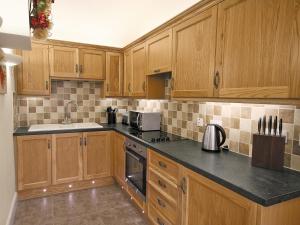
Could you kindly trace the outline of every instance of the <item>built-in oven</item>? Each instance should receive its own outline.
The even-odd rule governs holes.
[[[146,179],[147,157],[147,148],[140,144],[130,139],[126,139],[125,143],[126,153],[126,164],[125,169],[126,181],[145,202],[146,199]]]

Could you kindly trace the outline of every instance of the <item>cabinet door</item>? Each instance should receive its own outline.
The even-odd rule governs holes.
[[[111,176],[111,162],[110,139],[110,132],[100,131],[102,132],[90,132],[84,133],[84,148],[83,159],[84,175],[84,179],[92,179]]]
[[[147,63],[148,67],[147,74],[155,74],[160,73],[167,72],[171,71],[171,67],[172,45],[172,31],[171,29],[161,33],[147,41]]]
[[[132,90],[131,95],[137,97],[144,97],[146,94],[146,50],[145,43],[142,43],[134,48],[132,51]]]
[[[125,138],[124,136],[117,133],[114,133],[114,175],[116,179],[121,185],[125,185],[125,151],[124,146]]]
[[[245,198],[217,184],[212,181],[184,168],[183,173],[184,177],[181,183],[182,188],[185,192],[182,192],[182,225],[256,225],[256,221],[257,205]]]
[[[188,20],[181,23],[173,28],[173,63],[174,67],[173,69],[172,92],[173,97],[213,97],[213,80],[215,61],[215,49],[217,13],[217,9],[216,6],[202,12]]]
[[[19,191],[28,189],[46,187],[51,185],[51,135],[35,135],[33,136],[27,136],[17,137],[17,175],[18,173],[17,182],[18,182],[17,186]]]
[[[105,53],[104,51],[85,49],[80,49],[80,78],[95,80],[104,80],[105,78]]]
[[[82,180],[82,133],[72,133],[68,134],[57,134],[53,135],[52,142],[52,168],[53,184],[58,184],[65,183]]]
[[[132,52],[133,51],[129,50],[124,53],[124,89],[123,96],[130,96],[130,95],[132,88]]]
[[[55,46],[51,46],[50,49],[50,66],[51,76],[59,78],[78,78],[79,74],[79,66],[78,53],[78,49],[76,48],[69,47]]]
[[[122,96],[123,78],[123,57],[121,53],[107,52],[106,55],[106,79],[107,89],[106,96],[114,96],[114,97],[118,96]]]
[[[40,44],[32,44],[32,51],[22,51],[23,60],[23,64],[21,66],[21,70],[18,76],[18,93],[26,95],[50,95],[49,72],[49,46]]]
[[[219,85],[217,85],[219,97],[240,98],[288,98],[292,73],[292,62],[291,57],[296,56],[291,53],[293,50],[292,39],[296,35],[299,44],[299,36],[293,32],[293,27],[297,24],[295,19],[299,18],[298,6],[294,0],[268,0],[260,1],[254,0],[226,0],[219,4],[217,51],[217,69]],[[298,79],[298,85],[300,84]]]

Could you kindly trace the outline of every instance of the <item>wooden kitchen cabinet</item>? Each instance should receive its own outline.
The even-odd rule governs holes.
[[[82,133],[67,133],[63,134],[54,134],[52,138],[52,184],[57,184],[73,182],[82,180],[83,176],[82,163],[82,146],[83,144]]]
[[[294,88],[300,85],[300,80],[299,73],[296,72],[295,62],[299,62],[299,44],[300,38],[297,32],[299,25],[299,1],[293,0],[268,0],[264,1],[248,0],[225,0],[219,4],[217,47],[216,64],[216,83],[215,87],[217,96],[229,98],[279,98],[300,97],[299,88]]]
[[[120,53],[111,52],[107,52],[106,55],[106,83],[107,87],[106,92],[106,96],[114,97],[121,96],[122,96],[123,84],[123,55]]]
[[[57,46],[50,46],[50,65],[51,77],[60,78],[78,78],[79,76],[79,52],[78,48],[73,47]]]
[[[130,96],[132,89],[132,53],[131,49],[124,52],[124,87],[123,96]]]
[[[50,65],[51,77],[59,79],[69,78],[70,79],[98,80],[105,80],[105,52],[100,50],[79,48],[75,47],[57,46],[50,46]]]
[[[172,97],[213,97],[213,81],[215,61],[215,47],[217,27],[217,6],[214,6],[180,23],[173,28],[173,64]]]
[[[49,55],[48,53],[49,49],[48,45],[41,44],[37,44],[33,43],[31,51],[22,51],[23,63],[19,67],[19,71],[17,80],[18,88],[18,94],[25,95],[50,95],[49,68]]]
[[[111,151],[110,147],[111,145],[110,136],[110,132],[104,131],[98,132],[89,132],[83,133],[83,163],[84,179],[93,179],[105,177],[108,177],[112,175],[112,170]]]
[[[190,170],[183,167],[183,177],[180,184],[182,192],[182,204],[181,208],[182,214],[182,225],[224,225],[256,225],[257,209],[257,204],[237,194]]]
[[[17,137],[17,183],[18,191],[30,189],[35,188],[41,188],[46,187],[51,184],[51,135],[36,135],[34,136],[27,136]]]
[[[83,49],[79,49],[79,73],[80,73],[79,77],[83,79],[98,80],[104,80],[105,78],[105,52],[100,50]]]
[[[172,29],[169,29],[157,35],[150,39],[146,42],[147,52],[147,74],[149,75],[161,73],[168,72],[172,70],[172,57],[171,59],[172,53]]]
[[[116,180],[120,185],[125,186],[125,151],[124,146],[125,138],[123,135],[116,133],[114,133],[114,146],[113,144],[114,150],[114,175]]]
[[[131,96],[138,97],[145,97],[146,95],[146,47],[145,43],[142,43],[132,49],[132,85]]]

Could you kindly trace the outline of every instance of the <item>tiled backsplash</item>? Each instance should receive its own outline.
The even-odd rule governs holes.
[[[64,104],[73,99],[78,105],[77,109],[73,106],[71,115],[73,122],[90,122],[94,121],[104,123],[106,122],[106,115],[105,111],[108,106],[118,107],[120,109],[132,109],[162,112],[162,129],[168,132],[180,135],[197,141],[201,141],[205,127],[197,127],[196,122],[197,118],[203,118],[204,124],[209,123],[213,120],[221,121],[227,135],[227,143],[232,151],[246,155],[251,156],[252,142],[252,134],[257,132],[257,124],[258,118],[264,115],[282,118],[284,122],[283,129],[288,132],[288,144],[286,145],[285,162],[285,166],[300,170],[300,148],[299,144],[300,128],[300,109],[295,106],[277,105],[250,104],[230,103],[222,103],[191,101],[155,100],[110,99],[100,99],[100,83],[96,82],[68,81],[52,81],[52,93],[50,97],[39,97],[35,98],[18,96],[17,100],[18,126],[27,126],[31,124],[42,123],[61,123],[64,117]],[[118,122],[121,122],[121,114],[118,114]]]
[[[18,96],[17,103],[18,111],[18,126],[28,126],[33,124],[52,123],[61,123],[64,118],[64,107],[66,103],[72,100],[76,102],[77,106],[71,106],[71,114],[72,122],[93,122],[106,123],[106,115],[105,111],[108,106],[118,107],[120,109],[128,109],[128,99],[100,99],[100,82],[68,81],[52,81],[51,86],[51,93],[50,97],[32,97]],[[118,114],[118,121],[121,121],[121,114]]]

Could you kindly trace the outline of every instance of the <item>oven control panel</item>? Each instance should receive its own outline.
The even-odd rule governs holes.
[[[139,155],[144,156],[142,157],[147,158],[147,148],[144,146],[138,143],[137,142],[130,139],[126,139],[125,143],[125,147],[130,150],[135,152]]]

